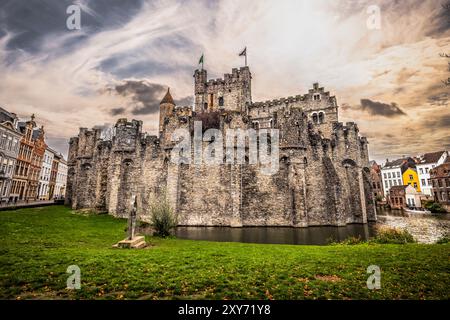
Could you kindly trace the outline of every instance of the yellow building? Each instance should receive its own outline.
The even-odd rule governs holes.
[[[420,187],[420,185],[418,175],[416,169],[412,168],[409,168],[403,172],[402,176],[404,185],[410,185],[414,187],[418,192],[421,192]]]

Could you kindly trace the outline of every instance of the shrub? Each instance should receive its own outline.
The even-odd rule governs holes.
[[[342,241],[338,241],[332,236],[326,239],[327,244],[332,245],[354,245],[363,243],[365,242],[359,235],[357,236],[351,236]]]
[[[359,236],[352,236],[345,239],[345,240],[341,242],[342,244],[353,245],[359,244],[364,242],[361,237],[361,236],[357,235]]]
[[[439,244],[445,244],[450,243],[450,234],[447,234],[445,235],[439,239],[438,239],[436,243]]]
[[[373,242],[383,244],[399,244],[412,243],[416,242],[411,234],[407,230],[387,227],[382,225],[381,227],[377,227],[376,236],[370,241]]]
[[[426,203],[425,201],[424,207],[433,213],[446,213],[446,210],[441,206],[442,205],[433,201],[427,201]]]
[[[165,190],[159,194],[160,195],[150,201],[151,223],[154,229],[154,235],[161,237],[166,237],[171,235],[171,231],[177,226],[177,220],[168,200]]]

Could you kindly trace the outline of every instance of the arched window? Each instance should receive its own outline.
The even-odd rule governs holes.
[[[322,112],[320,112],[318,116],[318,122],[319,124],[324,123],[324,113]]]
[[[317,124],[318,122],[318,117],[317,113],[313,113],[312,116],[312,120],[314,124]]]

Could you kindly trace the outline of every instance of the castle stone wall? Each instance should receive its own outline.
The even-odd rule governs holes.
[[[342,226],[351,223],[365,223],[376,219],[370,180],[367,139],[360,136],[356,123],[338,123],[338,107],[335,98],[316,84],[306,95],[291,97],[270,102],[251,104],[250,87],[251,76],[248,68],[241,68],[219,80],[207,81],[205,70],[195,71],[196,110],[202,110],[194,112],[191,108],[162,105],[163,113],[161,119],[159,137],[148,135],[142,132],[142,121],[121,119],[117,122],[112,139],[104,141],[99,130],[80,129],[79,136],[70,139],[67,202],[75,209],[88,209],[107,212],[118,217],[127,217],[131,208],[131,197],[137,195],[139,220],[150,221],[151,216],[150,207],[155,198],[164,191],[177,215],[179,224],[190,226],[281,226],[302,227],[324,225]],[[173,132],[182,127],[192,133],[199,114],[203,117],[210,115],[218,119],[214,126],[222,131],[224,143],[231,129],[246,129],[255,128],[256,132],[265,127],[280,130],[279,169],[271,175],[264,174],[260,164],[242,163],[209,165],[189,163],[176,164],[172,161],[171,152],[177,142],[172,140]],[[214,101],[206,111],[199,102],[212,93]],[[224,106],[219,106],[215,93],[224,93]],[[203,140],[202,147],[207,147],[210,142]],[[255,120],[264,125],[255,126]],[[321,121],[316,116],[322,112]]]

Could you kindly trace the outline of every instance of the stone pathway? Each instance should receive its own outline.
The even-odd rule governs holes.
[[[31,201],[27,202],[23,201],[17,202],[17,204],[6,204],[4,203],[0,205],[0,211],[5,210],[21,208],[37,207],[42,206],[52,205],[56,204],[54,200],[48,200],[46,201]]]

